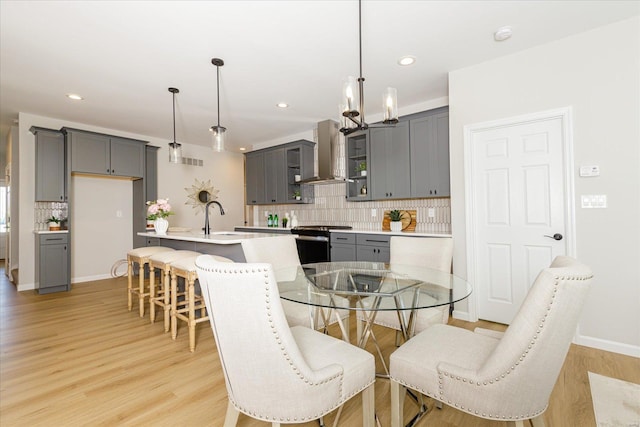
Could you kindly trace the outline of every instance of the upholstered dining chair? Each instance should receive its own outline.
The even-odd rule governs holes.
[[[375,365],[373,356],[364,350],[309,328],[299,326],[289,327],[280,300],[277,282],[271,265],[264,263],[243,263],[227,264],[217,263],[211,256],[203,255],[195,260],[203,296],[209,311],[209,317],[225,378],[229,401],[224,426],[235,426],[240,412],[278,427],[282,423],[302,423],[321,418],[342,405],[354,396],[362,392],[363,408],[363,426],[371,427],[375,424],[374,399]]]
[[[241,240],[241,244],[247,263],[268,263],[272,265],[274,270],[289,269],[301,266],[294,235],[284,235],[280,236]],[[348,341],[349,333],[349,309],[340,310],[324,309],[290,301],[284,300],[282,302],[287,320],[290,326],[303,326],[321,329],[338,321],[338,316],[341,320],[343,329],[343,338]],[[348,306],[349,302],[344,298],[334,295],[334,301],[341,306]]]
[[[392,268],[394,264],[404,266],[421,266],[449,273],[451,269],[453,253],[453,239],[448,237],[417,237],[391,236],[390,241],[390,264]],[[449,306],[443,306],[418,310],[415,313],[414,332],[417,333],[435,324],[441,323],[447,324],[449,316]],[[405,326],[408,322],[409,310],[398,311],[394,310],[383,310],[377,312],[373,322],[374,324],[394,329],[396,330],[396,345],[400,343],[399,339],[401,328],[399,317],[403,315]],[[361,338],[365,316],[370,316],[371,313],[364,311],[358,311],[357,337],[359,342]],[[380,306],[391,308],[395,302],[390,298],[384,298]],[[425,294],[419,294],[420,301],[432,298]],[[404,298],[411,298],[412,294],[406,293]],[[408,300],[406,305],[410,305]]]
[[[544,426],[542,415],[548,405],[548,400],[566,357],[592,277],[592,272],[587,266],[570,257],[558,256],[550,266],[540,272],[511,324],[504,333],[479,329],[474,332],[446,325],[434,325],[406,342],[390,356],[392,427],[399,427],[403,420],[403,398],[407,388],[417,391],[445,404],[481,418],[514,422],[521,427],[527,419],[535,426]]]

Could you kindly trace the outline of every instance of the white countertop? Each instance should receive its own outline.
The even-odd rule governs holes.
[[[166,235],[159,235],[152,231],[148,231],[146,232],[138,232],[137,235],[147,237],[174,240],[188,241],[204,243],[225,245],[238,244],[243,240],[258,238],[263,238],[275,236],[279,234],[263,233],[250,233],[230,231],[212,231],[210,235],[205,235],[201,232],[173,232],[169,231]]]
[[[436,233],[414,232],[395,232],[378,230],[340,229],[335,229],[330,231],[333,233],[346,233],[369,234],[394,235],[403,236],[437,237],[452,237],[452,235],[448,233]],[[275,230],[288,230],[284,228],[274,228],[262,226],[243,226],[241,227],[236,227],[236,229],[256,229],[268,231]]]
[[[47,234],[64,233],[68,233],[68,230],[58,230],[54,231],[46,230],[34,230],[33,233],[36,234]]]

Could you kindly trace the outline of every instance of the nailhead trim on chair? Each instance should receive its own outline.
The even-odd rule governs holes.
[[[329,382],[336,378],[340,377],[340,393],[342,396],[343,376],[339,374],[319,383],[315,383],[302,375],[299,370],[293,363],[282,345],[281,337],[279,336],[271,317],[270,295],[268,290],[268,286],[265,286],[265,300],[267,311],[267,316],[277,343],[280,345],[280,349],[293,370],[299,378],[301,378],[304,382],[313,386],[324,384]],[[238,274],[264,272],[265,285],[268,285],[268,269],[260,270],[244,268],[236,269],[221,267],[215,267],[212,269],[198,265],[196,258],[196,266],[201,269],[206,271],[224,273],[240,273]],[[371,385],[373,381],[367,385],[340,400],[335,407],[326,409],[321,413],[299,419],[296,417],[292,418],[294,422],[301,422],[305,421],[316,420],[340,406],[345,402]],[[239,405],[229,394],[228,396],[229,400],[236,409],[255,418],[268,421],[283,422],[288,422],[292,421],[290,417],[284,418],[268,417],[248,410]]]
[[[581,281],[592,279],[593,275],[587,276],[575,276],[577,277],[554,276],[555,282],[551,297],[547,307],[547,313],[544,314],[538,329],[532,340],[519,359],[514,365],[500,376],[495,378],[496,383],[515,369],[525,358],[529,351],[536,342],[538,336],[541,332],[549,312],[554,301],[558,286],[560,281],[570,280]],[[448,403],[449,405],[468,413],[479,415],[477,410],[470,408],[466,408],[456,403],[452,403],[450,399],[445,399],[443,388],[443,377],[451,377],[453,380],[466,382],[467,379],[456,376],[450,375],[446,372],[438,372],[439,382],[439,397],[427,392],[421,388],[411,384],[392,378],[395,381],[405,386],[442,402]],[[482,417],[490,419],[501,420],[524,420],[534,418],[543,413],[547,409],[548,404],[542,409],[529,414],[517,415],[491,414],[482,413]],[[494,379],[483,381],[482,384],[484,386],[493,384]],[[476,381],[477,386],[481,386],[480,381]],[[475,382],[471,380],[468,380],[471,385]]]

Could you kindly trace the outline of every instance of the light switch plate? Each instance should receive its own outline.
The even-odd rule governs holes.
[[[579,170],[580,176],[583,177],[590,177],[599,176],[600,174],[599,166],[597,165],[589,165],[585,166],[581,166]]]
[[[429,208],[428,211],[428,217],[430,218],[434,218],[435,216],[435,209],[433,208]]]
[[[581,208],[607,208],[607,195],[581,195]]]

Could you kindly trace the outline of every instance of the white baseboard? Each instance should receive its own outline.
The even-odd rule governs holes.
[[[579,335],[575,338],[574,343],[580,345],[616,353],[627,355],[640,358],[640,346],[636,346],[628,344],[611,341],[598,338],[581,335]]]
[[[468,322],[472,322],[475,320],[471,320],[470,312],[457,310],[454,309],[452,313],[452,317],[456,319],[463,320]]]
[[[18,284],[17,289],[18,292],[26,291],[35,289],[35,283],[28,283],[26,284]]]
[[[109,279],[113,277],[109,274],[101,274],[103,275],[99,275],[80,277],[76,277],[71,279],[71,284],[86,282],[100,280]]]

